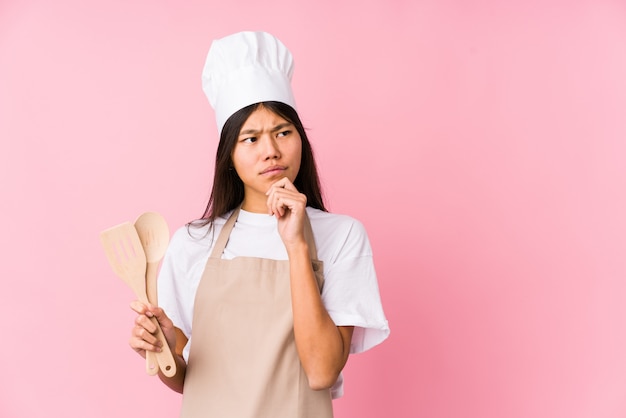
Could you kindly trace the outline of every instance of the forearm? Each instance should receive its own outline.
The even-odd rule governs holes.
[[[174,352],[173,356],[176,362],[176,373],[174,376],[170,377],[165,376],[160,370],[158,374],[161,381],[167,386],[171,389],[179,393],[183,392],[184,381],[187,366],[185,361],[181,355]]]
[[[172,348],[172,352],[176,363],[176,373],[173,377],[168,377],[159,372],[159,376],[162,382],[171,389],[179,393],[183,392],[184,381],[187,365],[182,355],[184,348],[188,341],[186,335],[178,328],[173,326],[175,341]]]
[[[341,329],[336,326],[323,305],[319,290],[312,267],[307,245],[304,243],[289,250],[292,307],[294,320],[294,336],[299,357],[312,389],[323,389],[332,386],[346,363],[349,352],[350,339],[352,334],[352,328]]]

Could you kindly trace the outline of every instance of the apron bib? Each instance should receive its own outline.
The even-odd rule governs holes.
[[[247,257],[237,257],[228,261],[221,257],[239,212],[238,207],[233,212],[221,232],[207,263],[196,293],[192,326],[192,339],[184,386],[181,418],[333,418],[330,390],[313,391],[309,386],[297,353],[294,338],[290,286],[289,261]],[[306,216],[305,232],[318,285],[321,289],[323,282],[322,262],[318,261],[310,222]]]

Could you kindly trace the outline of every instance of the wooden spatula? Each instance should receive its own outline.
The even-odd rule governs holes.
[[[157,297],[157,279],[158,267],[160,262],[164,256],[169,242],[169,228],[164,218],[159,214],[155,212],[147,212],[140,215],[135,222],[134,225],[144,250],[147,261],[147,268],[145,277],[146,283],[146,291],[149,302],[153,305],[157,306],[158,302]],[[149,374],[156,363],[160,364],[163,360],[167,361],[167,358],[163,359],[163,353],[148,351],[146,354],[146,366]]]
[[[133,224],[126,222],[101,232],[100,237],[107,258],[115,274],[124,280],[133,291],[138,299],[144,303],[148,303],[145,278],[147,263],[147,259],[137,232]],[[170,377],[176,374],[176,364],[168,344],[157,320],[153,316],[152,321],[157,327],[157,338],[161,341],[162,345],[164,363],[159,365],[164,375]]]

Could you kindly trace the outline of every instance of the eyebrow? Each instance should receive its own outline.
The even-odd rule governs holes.
[[[285,123],[280,124],[271,129],[270,132],[276,132],[281,130],[289,126],[292,126],[293,124],[289,122],[285,122]],[[253,134],[254,135],[258,134],[263,131],[252,129],[248,129],[240,132],[239,136],[248,135]]]

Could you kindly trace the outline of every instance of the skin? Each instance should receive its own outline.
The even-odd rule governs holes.
[[[300,168],[301,152],[301,139],[294,125],[262,106],[250,115],[242,127],[238,141],[231,156],[234,168],[244,183],[244,197],[242,209],[252,212],[268,214],[277,217],[278,231],[287,251],[290,267],[290,279],[295,342],[298,354],[311,388],[317,390],[330,388],[336,381],[348,358],[353,327],[336,326],[323,305],[312,267],[309,251],[304,235],[304,223],[306,212],[306,196],[298,191],[293,184]],[[155,335],[156,329],[148,317],[155,316],[160,324],[170,347],[176,354],[177,374],[170,379],[159,372],[160,379],[169,387],[182,394],[186,365],[181,353],[187,340],[182,332],[176,328],[161,308],[135,301],[130,306],[137,314],[130,341],[130,346],[144,358],[146,350],[161,351]]]

